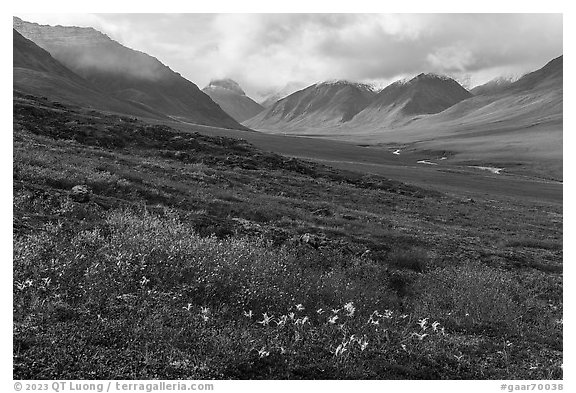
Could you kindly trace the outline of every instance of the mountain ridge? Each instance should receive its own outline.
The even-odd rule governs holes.
[[[131,102],[124,101],[112,96],[101,90],[96,86],[75,73],[53,58],[50,53],[24,37],[13,28],[13,85],[14,89],[30,94],[41,96],[46,96],[73,104],[115,112],[158,119],[167,119],[164,115]]]
[[[350,121],[353,117],[365,107],[376,93],[367,85],[344,81],[317,83],[295,92],[288,96],[278,101],[273,105],[243,124],[256,129],[271,126],[275,128],[282,127],[307,127],[332,126]]]
[[[80,76],[96,85],[102,90],[122,100],[131,101],[172,118],[197,124],[227,128],[242,129],[245,128],[227,114],[192,82],[186,79],[150,55],[127,47],[111,39],[106,35],[92,28],[40,25],[27,22],[15,17],[13,21],[15,30],[49,52],[55,59]]]

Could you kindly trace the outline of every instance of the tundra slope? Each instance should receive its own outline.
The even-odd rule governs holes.
[[[368,85],[339,80],[315,84],[292,94],[280,100],[273,105],[254,117],[242,123],[252,129],[274,132],[294,132],[319,128],[330,128],[349,121],[368,104],[376,94],[372,88]]]
[[[57,60],[71,70],[109,94],[119,99],[131,101],[171,117],[197,124],[236,129],[244,128],[227,114],[193,83],[187,80],[152,56],[126,47],[111,39],[106,35],[92,28],[71,27],[42,25],[27,22],[15,17],[13,21],[14,28],[21,34],[49,52]]]
[[[14,89],[68,103],[80,106],[157,119],[167,119],[164,115],[132,102],[121,100],[101,90],[96,86],[73,72],[52,57],[49,53],[21,35],[13,29],[13,83]]]
[[[364,175],[264,152],[241,140],[202,135],[60,104],[14,92],[14,194],[13,379],[479,379],[562,379],[562,211],[560,206],[521,201],[470,200],[410,186],[378,176]],[[79,202],[69,191],[80,183],[91,190],[87,201]]]

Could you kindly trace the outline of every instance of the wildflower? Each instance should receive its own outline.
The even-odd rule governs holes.
[[[245,311],[243,312],[244,316],[249,318],[250,319],[252,318],[253,314],[252,310],[250,310],[247,312]]]
[[[188,303],[188,305],[183,307],[183,309],[187,310],[185,311],[190,311],[190,310],[192,307],[192,303]]]
[[[401,348],[405,351],[407,351],[407,348],[405,344],[401,344]]]
[[[437,332],[438,328],[438,326],[441,324],[437,321],[435,321],[434,323],[433,321],[432,327],[434,332]]]
[[[269,351],[265,351],[265,347],[261,347],[263,348],[258,351],[258,353],[260,358],[269,356]]]
[[[375,325],[379,325],[380,321],[374,318],[375,315],[380,315],[376,312],[378,311],[374,311],[370,316],[367,323],[370,323]]]
[[[342,309],[332,309],[332,311],[334,314],[338,314],[338,312]]]
[[[294,321],[295,315],[295,313],[293,312],[289,313],[288,315],[292,321],[293,319]]]
[[[352,317],[355,311],[355,308],[352,302],[348,302],[350,303],[346,303],[343,308],[346,310],[348,316],[351,317]]]
[[[201,312],[201,317],[206,323],[209,319],[209,315],[208,317],[209,311],[208,307],[202,307],[200,308]]]
[[[423,334],[419,334],[414,332],[413,334],[412,332],[412,336],[415,336],[421,341],[427,336],[429,335],[425,333]]]
[[[423,318],[418,321],[418,325],[422,328],[420,329],[426,330],[427,328],[427,326],[426,326],[428,318]]]
[[[408,317],[408,315],[406,314],[402,314],[401,313],[400,318],[404,319]]]
[[[263,320],[261,321],[256,322],[264,326],[268,326],[271,320],[272,320],[272,316],[268,316],[267,313],[264,313],[263,316]]]
[[[22,291],[22,290],[26,289],[27,286],[25,282],[24,283],[17,281],[16,280],[16,285],[18,289]]]
[[[151,281],[148,279],[144,276],[143,276],[140,281],[140,285],[143,286],[147,284],[147,283]]]
[[[304,308],[302,304],[297,304],[296,307],[297,310],[300,311],[304,310]]]
[[[309,319],[308,315],[307,317],[306,315],[302,320],[302,325],[305,325],[303,324],[308,323]]]
[[[460,363],[460,361],[463,357],[465,355],[456,356],[458,355],[452,355],[457,359]]]
[[[282,315],[279,319],[278,317],[277,326],[284,326],[286,324],[287,320],[288,317],[286,315]]]
[[[338,319],[340,318],[336,315],[334,315],[334,316],[328,319],[328,323],[333,324],[335,324],[337,319]]]
[[[369,323],[376,325],[380,325],[380,321],[376,318],[384,317],[385,315],[380,314],[376,309],[370,316],[368,322]],[[388,311],[387,309],[386,312]]]
[[[445,335],[445,329],[446,328],[442,327],[440,329],[441,334],[444,335]]]
[[[389,310],[385,310],[384,313],[384,315],[379,315],[382,316],[387,319],[388,319],[392,318],[393,312],[394,311]]]
[[[346,347],[347,343],[342,343],[336,348],[335,352],[335,356],[338,356],[343,354],[347,349]]]
[[[285,354],[286,351],[285,350],[281,345],[280,350],[280,352],[281,354]]]
[[[47,277],[42,279],[44,281],[44,285],[47,286],[50,284],[51,280],[51,278]]]
[[[320,309],[316,310],[317,314],[322,315],[320,314],[324,313],[324,310],[322,308],[318,308]]]
[[[368,342],[365,335],[361,341],[359,341],[361,351],[364,351],[368,345]]]

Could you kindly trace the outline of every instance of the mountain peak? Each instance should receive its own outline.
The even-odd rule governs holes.
[[[315,86],[350,86],[364,90],[373,91],[371,92],[376,91],[374,87],[368,84],[367,84],[340,79],[332,79],[334,80],[329,80],[321,82],[316,83]]]
[[[211,80],[206,89],[215,88],[220,88],[225,89],[237,94],[242,95],[246,95],[243,90],[237,82],[229,78]]]
[[[414,78],[410,81],[434,80],[454,81],[453,80],[453,79],[445,75],[438,74],[434,73],[421,73]]]

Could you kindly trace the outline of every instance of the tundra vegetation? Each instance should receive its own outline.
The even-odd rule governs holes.
[[[379,177],[350,172],[260,151],[242,140],[207,136],[56,103],[43,98],[14,93],[13,238],[14,379],[276,379],[562,379],[562,206],[476,196],[472,198],[430,191]]]

